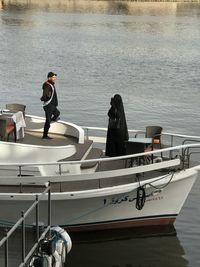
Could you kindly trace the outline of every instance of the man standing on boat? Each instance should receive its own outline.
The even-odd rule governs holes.
[[[57,78],[57,74],[53,73],[54,72],[49,72],[47,76],[48,80],[44,82],[42,87],[43,91],[43,94],[41,98],[41,101],[44,101],[43,108],[45,112],[46,122],[45,120],[43,135],[42,139],[53,139],[47,135],[50,127],[50,123],[53,121],[57,121],[59,119],[60,111],[57,109],[58,103],[57,95],[55,86],[55,82]]]

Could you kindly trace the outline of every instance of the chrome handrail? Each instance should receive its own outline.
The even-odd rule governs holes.
[[[71,165],[78,164],[80,165],[84,163],[91,163],[98,162],[96,163],[105,162],[119,160],[119,159],[124,160],[131,158],[135,158],[141,156],[153,155],[156,154],[164,152],[169,152],[171,159],[173,156],[173,151],[176,150],[180,149],[182,152],[185,148],[192,147],[199,147],[199,144],[192,144],[173,146],[174,140],[175,138],[179,138],[192,139],[195,141],[199,142],[200,138],[199,136],[195,136],[178,134],[163,132],[162,135],[165,136],[170,136],[171,138],[170,147],[157,150],[154,150],[142,153],[137,154],[133,154],[122,156],[116,157],[100,158],[92,159],[88,159],[72,161],[64,161],[54,162],[48,163],[50,162],[44,162],[40,164],[36,163],[17,162],[11,163],[0,163],[0,166],[14,166],[18,167],[19,171],[19,175],[17,176],[22,176],[22,169],[27,166],[32,167],[46,166],[50,165],[54,165],[58,166],[58,174],[62,176],[62,170],[61,166],[66,165]],[[107,128],[82,126],[83,129],[87,130],[87,135],[89,130],[102,131],[107,131]],[[138,130],[134,130],[130,129],[129,133],[139,134],[143,134],[146,132],[144,131]],[[183,151],[182,153],[178,153],[183,156]]]
[[[83,163],[90,163],[95,162],[97,163],[116,160],[124,160],[138,157],[143,156],[153,155],[154,154],[168,152],[173,152],[175,149],[177,153],[179,149],[180,150],[178,154],[176,154],[176,157],[179,156],[180,160],[184,163],[185,159],[187,159],[187,155],[183,153],[184,150],[188,148],[200,148],[200,143],[196,144],[192,144],[182,145],[151,151],[145,152],[143,153],[133,154],[122,156],[106,158],[102,158],[86,160],[74,161],[63,161],[57,162],[45,163],[45,162],[41,164],[35,163],[1,163],[0,166],[14,166],[18,167],[22,175],[22,168],[27,166],[29,167],[48,166],[53,165],[58,167],[58,175],[60,176],[66,172],[64,170],[62,173],[62,166],[65,165],[69,164],[73,165],[76,164],[80,165]],[[0,184],[7,184],[11,177],[8,177],[5,182],[5,179],[1,180],[0,178]],[[21,183],[20,181],[21,177],[19,177],[19,180],[15,178],[16,182]],[[126,166],[123,167],[126,168]],[[67,174],[70,175],[70,173]],[[184,164],[182,165],[185,166]],[[81,175],[83,174],[78,174]]]
[[[200,136],[187,135],[181,134],[180,134],[165,132],[163,130],[162,135],[172,136],[176,137],[185,138],[200,139]],[[101,131],[107,131],[107,128],[103,127],[96,127],[84,126],[80,126],[84,129],[92,130]],[[138,133],[145,134],[145,130],[138,130],[132,129],[128,129],[128,132],[131,133]]]
[[[4,251],[5,259],[5,267],[8,267],[8,241],[9,239],[16,230],[18,227],[22,226],[22,257],[21,259],[22,261],[19,267],[24,267],[25,265],[33,254],[38,246],[39,242],[45,237],[48,232],[50,232],[51,224],[51,188],[50,183],[47,188],[38,196],[39,195],[36,195],[36,199],[26,212],[21,211],[21,217],[14,225],[6,234],[5,237],[0,240],[0,247],[4,245],[5,245]],[[29,251],[27,255],[25,255],[26,248],[25,245],[25,220],[27,217],[36,207],[36,238],[37,242],[33,245],[32,249]],[[39,203],[48,192],[48,224],[46,228],[40,236],[39,235],[39,208],[38,210]]]

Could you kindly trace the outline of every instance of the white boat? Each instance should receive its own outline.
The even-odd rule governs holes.
[[[166,133],[162,133],[162,141],[166,146],[162,149],[118,157],[105,157],[103,151],[99,147],[105,147],[105,137],[107,128],[81,127],[69,122],[59,121],[51,124],[50,131],[51,140],[45,140],[41,138],[45,118],[27,115],[25,119],[26,125],[24,137],[16,142],[11,141],[7,142],[1,140],[0,145],[0,225],[4,226],[14,224],[19,215],[19,212],[28,208],[38,192],[42,192],[47,184],[51,182],[52,225],[58,225],[70,231],[82,231],[125,228],[132,227],[152,225],[173,224],[181,209],[198,175],[200,168],[200,163],[193,164],[193,159],[200,147],[200,137]],[[47,197],[39,207],[41,224],[47,225]],[[143,162],[139,165],[135,164],[129,166],[130,159],[141,157],[145,158],[153,153],[153,161]],[[143,136],[143,131],[132,130],[128,132],[133,135]],[[31,217],[26,221],[26,225],[33,225],[35,219]]]

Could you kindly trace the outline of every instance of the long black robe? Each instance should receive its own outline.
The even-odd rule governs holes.
[[[115,98],[111,98],[111,107],[108,112],[108,117],[110,118],[114,118],[116,117],[120,119],[120,127],[116,129],[110,129],[109,126],[107,132],[106,149],[106,156],[118,156],[125,155],[125,141],[127,141],[129,137],[128,132],[125,114],[122,100],[121,96],[117,94],[113,97]]]

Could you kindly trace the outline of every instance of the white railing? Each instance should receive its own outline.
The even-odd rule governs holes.
[[[180,138],[191,139],[199,139],[200,141],[200,136],[187,135],[172,133],[166,132],[162,132],[162,136],[168,136],[172,137],[171,136]],[[103,127],[94,127],[84,126],[80,126],[86,131],[86,135],[89,136],[89,131],[94,131],[107,132],[107,128]],[[137,130],[131,129],[127,131],[131,134],[145,134],[145,130]]]
[[[165,132],[161,134],[164,136],[169,136],[171,139],[171,146],[166,148],[146,152],[142,153],[126,155],[124,156],[112,157],[92,159],[75,161],[60,161],[42,162],[41,164],[38,162],[35,163],[25,162],[0,163],[0,166],[4,166],[11,167],[9,166],[17,167],[19,171],[18,176],[21,177],[23,176],[23,172],[27,166],[28,167],[55,166],[54,176],[59,176],[64,175],[69,176],[78,175],[76,172],[72,174],[63,170],[66,165],[70,166],[75,165],[79,166],[84,163],[97,163],[113,161],[121,160],[125,160],[132,159],[143,156],[148,156],[168,152],[169,154],[169,158],[172,159],[174,158],[173,152],[176,152],[175,156],[181,158],[183,164],[186,156],[188,161],[189,157],[189,150],[193,148],[200,148],[200,143],[187,144],[174,146],[173,145],[174,138],[178,138],[182,140],[182,144],[186,140],[200,142],[200,136],[182,135],[181,134],[165,133]],[[85,130],[88,138],[92,136],[89,135],[89,131],[100,131],[105,133],[107,130],[107,128],[93,127],[83,127]],[[145,134],[145,132],[140,130],[129,130],[129,133],[134,134]],[[0,183],[3,184],[8,177],[0,178]],[[83,175],[82,173],[79,173],[79,177]],[[43,175],[47,177],[47,174]]]
[[[195,143],[193,144],[180,145],[178,146],[170,147],[162,149],[150,151],[142,153],[128,155],[115,157],[104,158],[92,159],[88,160],[72,161],[52,162],[51,163],[45,162],[41,164],[35,163],[5,163],[1,163],[0,166],[14,166],[18,168],[19,168],[19,175],[17,176],[23,176],[22,174],[22,170],[24,167],[45,166],[51,166],[53,165],[58,167],[58,176],[62,176],[62,166],[66,165],[70,165],[86,163],[91,163],[98,162],[96,163],[105,162],[120,160],[124,160],[137,157],[144,156],[152,155],[165,152],[176,151],[177,155],[175,155],[183,160],[183,159],[185,151],[192,148],[200,148],[200,143]],[[10,177],[7,177],[0,179],[0,184],[5,184],[9,183]],[[134,169],[134,167],[129,169],[131,171],[127,170],[127,174],[130,173],[134,172],[134,171],[130,169]],[[93,179],[97,178],[98,174],[101,175],[100,172],[95,173],[95,174]],[[85,176],[83,175],[83,174],[78,174],[77,177]],[[144,169],[146,165],[142,166],[141,167],[141,172],[143,167]],[[77,174],[71,175],[73,177],[77,176],[75,175]],[[33,180],[29,178],[31,177],[25,179],[29,180]],[[77,178],[76,180],[80,179],[81,181],[81,178]],[[110,172],[112,172],[111,176],[113,175],[113,171]],[[89,176],[88,173],[86,176]],[[158,164],[157,162],[155,165]],[[128,169],[130,168],[125,168]],[[67,180],[68,181],[71,179]]]
[[[86,138],[89,139],[89,137],[95,142],[105,144],[106,142],[106,137],[107,128],[99,127],[93,127],[83,126],[81,127],[85,130]],[[187,135],[172,133],[166,132],[162,132],[162,134],[161,136],[165,138],[165,137],[170,139],[169,142],[169,146],[174,146],[175,141],[178,140],[183,144],[184,144],[184,140],[190,141],[197,141],[198,143],[198,139],[200,142],[200,136]],[[139,134],[145,135],[145,130],[136,130],[130,129],[129,131],[128,129],[129,135],[135,134],[134,135],[141,135]],[[90,136],[89,132],[93,131],[105,133],[103,137],[95,136]]]

